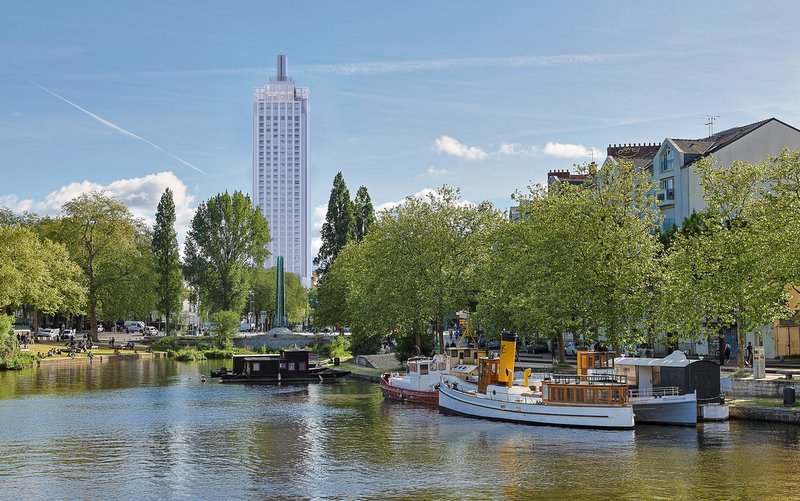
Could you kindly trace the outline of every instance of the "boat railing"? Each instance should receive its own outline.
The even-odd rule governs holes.
[[[666,396],[675,396],[680,395],[680,387],[669,386],[671,387],[659,387],[639,389],[633,389],[629,390],[629,397],[632,398],[661,397]]]
[[[553,373],[550,377],[550,382],[560,384],[602,384],[627,385],[627,376],[614,374],[598,374],[582,375],[557,373]]]

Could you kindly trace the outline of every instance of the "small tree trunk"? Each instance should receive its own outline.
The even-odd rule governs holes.
[[[559,364],[565,364],[564,338],[564,333],[559,331],[557,338],[557,342],[558,358]]]
[[[165,316],[166,320],[166,328],[165,326],[166,335],[169,336],[170,334],[170,315],[169,311],[167,311]]]
[[[738,312],[735,316],[736,332],[736,337],[738,345],[737,356],[737,366],[741,369],[745,367],[745,352],[746,346],[744,329],[742,329],[741,321],[742,321],[741,317]]]

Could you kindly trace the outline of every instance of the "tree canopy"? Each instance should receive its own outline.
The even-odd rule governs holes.
[[[199,204],[185,242],[184,272],[191,284],[199,288],[202,298],[211,311],[242,311],[245,305],[248,289],[247,267],[261,267],[269,253],[266,246],[270,239],[267,221],[258,209],[254,208],[248,196],[236,190],[232,196],[225,192]]]
[[[324,275],[341,250],[353,239],[355,222],[353,206],[342,172],[338,172],[334,178],[326,214],[326,218],[321,230],[322,243],[318,255],[313,262],[318,265],[320,275]]]
[[[176,214],[172,191],[168,187],[160,199],[156,214],[156,221],[153,231],[151,246],[155,264],[155,274],[157,278],[155,286],[156,306],[159,312],[166,316],[166,334],[170,335],[172,314],[180,311],[181,302],[185,295],[184,291],[177,237],[175,229]]]

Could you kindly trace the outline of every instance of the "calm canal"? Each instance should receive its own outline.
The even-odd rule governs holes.
[[[199,375],[220,363],[183,363],[156,360],[53,367],[0,374],[0,499],[265,499],[280,498],[367,499],[620,498],[786,499],[800,496],[800,427],[775,424],[755,424],[735,421],[702,425],[695,428],[641,426],[634,431],[595,431],[513,425],[439,415],[438,410],[384,402],[376,385],[354,380],[326,385],[292,386],[223,386],[212,380],[202,384]]]

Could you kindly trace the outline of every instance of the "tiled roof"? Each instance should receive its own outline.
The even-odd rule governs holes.
[[[721,131],[708,137],[699,139],[671,139],[674,144],[685,153],[703,155],[712,153],[734,142],[765,124],[776,118],[771,118],[750,124]]]

